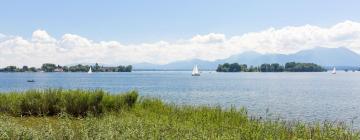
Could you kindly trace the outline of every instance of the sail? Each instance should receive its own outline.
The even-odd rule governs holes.
[[[88,73],[92,73],[92,71],[91,66],[88,72]]]
[[[332,74],[336,74],[336,68],[334,66],[332,73]]]
[[[200,74],[198,69],[197,65],[195,65],[192,72],[192,75],[199,75]]]

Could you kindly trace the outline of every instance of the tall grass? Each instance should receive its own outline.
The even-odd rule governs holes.
[[[10,105],[5,104],[5,100],[13,105],[25,105],[22,100],[26,97],[31,101],[25,101],[26,105],[34,106],[23,112],[28,117],[15,117],[18,115],[0,114],[0,139],[229,139],[262,140],[268,139],[279,140],[306,139],[349,140],[360,139],[360,134],[358,130],[354,130],[343,124],[325,121],[324,122],[306,123],[299,121],[286,121],[278,119],[264,119],[260,117],[253,117],[249,116],[247,110],[243,108],[239,109],[234,107],[227,109],[223,109],[219,106],[215,107],[199,106],[180,106],[173,104],[167,104],[158,99],[141,98],[137,99],[138,95],[135,91],[124,93],[126,94],[112,95],[100,90],[91,91],[51,89],[53,90],[35,91],[29,91],[31,94],[25,96],[26,92],[19,94],[0,94],[2,110],[13,110]],[[98,116],[83,114],[85,112],[94,114],[103,113]],[[58,116],[50,116],[50,110]],[[22,99],[17,102],[12,99]],[[46,95],[54,95],[54,97],[44,96]],[[33,103],[37,101],[42,103]],[[30,110],[31,114],[26,112]],[[84,117],[77,116],[87,115]],[[35,109],[39,107],[43,109]]]
[[[61,113],[66,113],[75,116],[85,116],[89,114],[94,115],[99,115],[106,111],[119,111],[133,106],[137,100],[138,94],[136,91],[132,91],[122,94],[111,94],[106,92],[102,90],[74,90],[52,89],[46,89],[44,90],[31,90],[20,92],[0,93],[0,112],[9,114],[15,116],[52,116],[57,115]]]

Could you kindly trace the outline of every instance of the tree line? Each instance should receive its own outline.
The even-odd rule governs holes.
[[[288,62],[284,65],[282,65],[278,63],[266,64],[268,63],[262,64],[259,66],[251,66],[249,67],[245,64],[240,64],[236,63],[228,64],[230,63],[219,64],[216,70],[218,72],[322,72],[327,70],[317,64],[311,63],[302,63],[292,62]]]
[[[30,67],[26,66],[20,67],[12,66],[8,66],[4,68],[0,69],[0,72],[41,72],[39,71],[48,72],[88,72],[91,66],[92,71],[95,72],[130,72],[132,71],[132,67],[131,65],[123,66],[122,65],[115,67],[107,67],[101,66],[97,63],[94,65],[93,66],[89,65],[84,65],[80,64],[72,66],[62,66],[50,63],[44,63],[46,64],[42,64],[41,68]]]

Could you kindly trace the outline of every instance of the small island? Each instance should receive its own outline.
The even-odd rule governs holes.
[[[316,64],[312,63],[302,63],[292,62],[288,62],[284,65],[286,66],[276,63],[268,64],[266,63],[259,66],[253,66],[247,67],[247,65],[245,64],[240,64],[236,63],[228,64],[230,63],[219,64],[217,69],[215,70],[218,72],[322,72],[327,71],[327,70],[320,66]]]
[[[121,66],[113,67],[109,67],[101,66],[97,63],[94,65],[93,66],[89,65],[84,65],[80,64],[72,66],[62,66],[50,63],[44,63],[46,64],[42,64],[41,68],[39,68],[24,66],[21,68],[19,68],[15,66],[8,66],[4,68],[0,68],[0,72],[88,72],[91,66],[92,72],[130,72],[132,71],[132,67],[131,65],[125,66],[119,65]]]

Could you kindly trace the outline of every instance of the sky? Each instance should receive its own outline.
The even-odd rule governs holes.
[[[327,0],[278,0],[266,1],[254,0],[250,1],[236,0],[183,0],[179,1],[165,0],[154,0],[150,1],[140,0],[106,0],[102,1],[88,0],[67,0],[55,1],[35,0],[31,1],[9,0],[2,0],[0,6],[0,67],[11,65],[22,65],[39,66],[43,63],[49,62],[58,64],[91,63],[97,62],[114,65],[121,64],[148,63],[163,64],[196,58],[210,61],[225,58],[246,51],[256,51],[260,53],[278,53],[287,54],[315,47],[346,47],[360,54],[360,7],[360,1],[354,0],[331,1]]]

